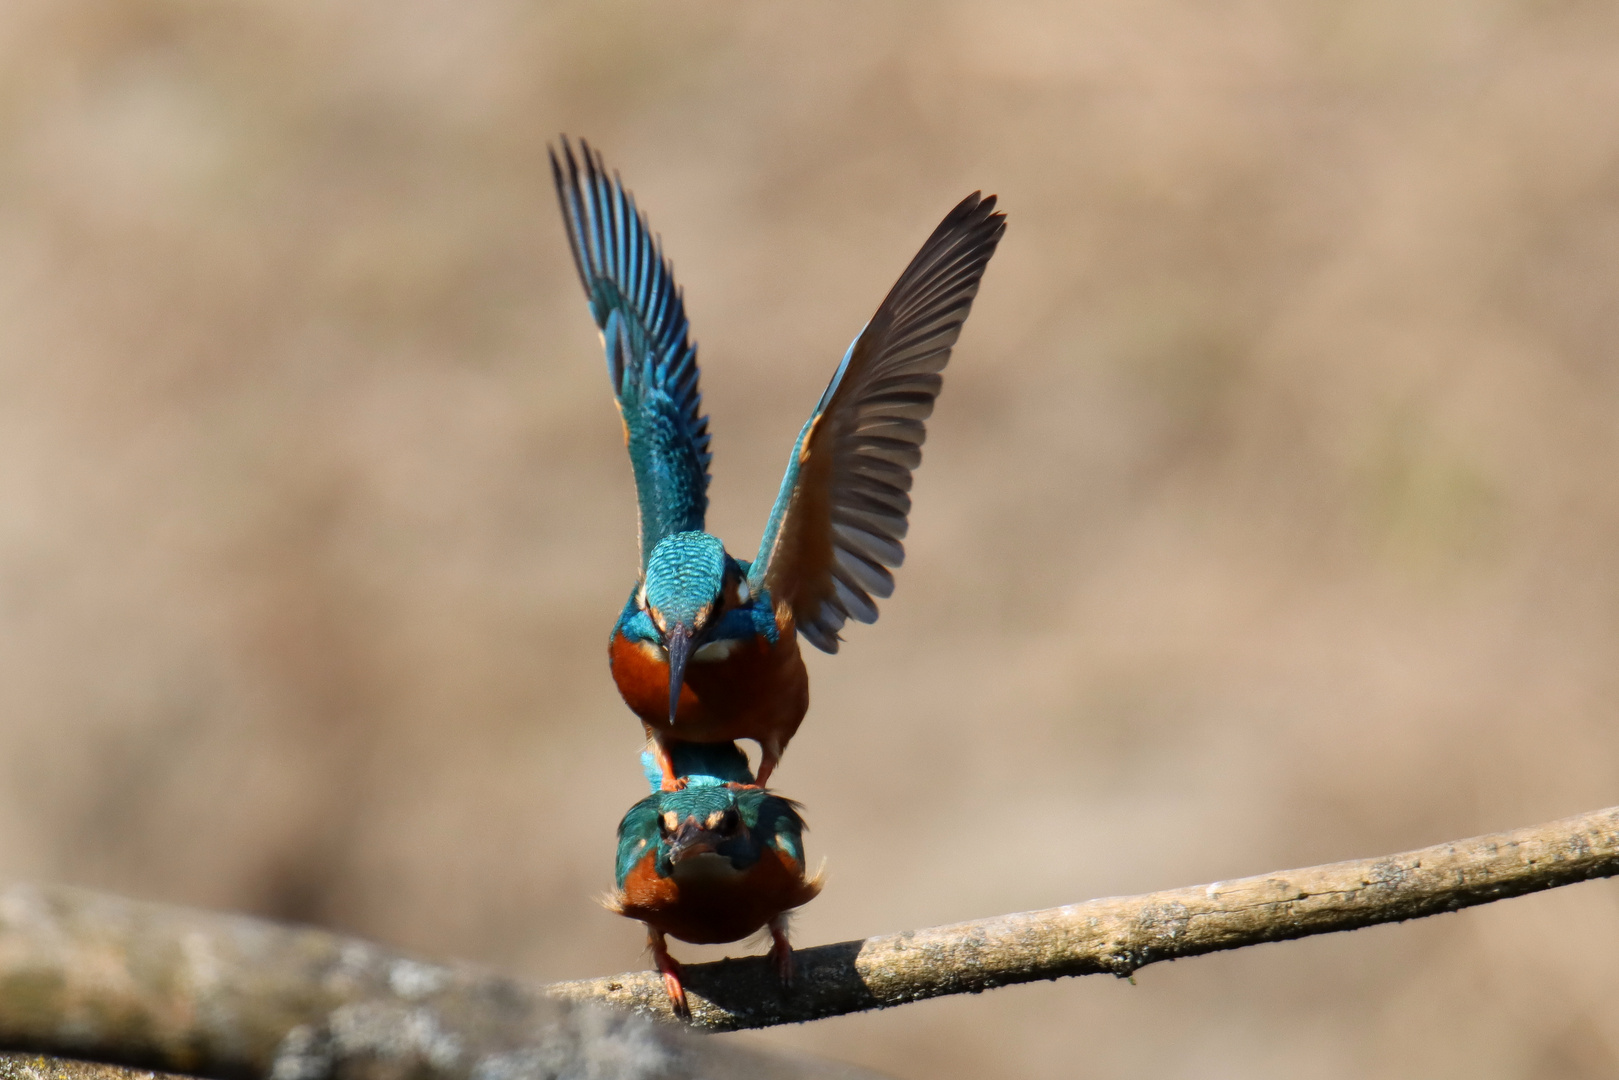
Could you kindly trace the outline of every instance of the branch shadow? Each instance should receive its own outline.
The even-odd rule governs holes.
[[[870,990],[855,964],[865,940],[855,940],[794,950],[795,975],[791,987],[783,987],[769,959],[762,956],[728,959],[687,967],[683,976],[688,992],[732,1016],[736,1027],[804,1021],[880,1007],[884,1003]]]

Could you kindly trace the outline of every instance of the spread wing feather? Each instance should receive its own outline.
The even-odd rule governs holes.
[[[581,139],[582,166],[565,137],[560,158],[554,149],[549,158],[574,261],[602,337],[612,387],[624,426],[638,493],[642,566],[659,540],[673,533],[703,528],[706,513],[710,434],[702,411],[695,343],[691,342],[681,294],[658,240],[615,173],[609,178],[599,154]]]
[[[799,633],[823,651],[835,652],[846,619],[871,623],[878,615],[875,601],[892,595],[892,569],[902,564],[913,471],[919,466],[926,425],[943,382],[941,374],[978,290],[980,278],[1004,231],[1004,214],[994,213],[995,199],[974,193],[953,209],[925,243],[846,354],[794,446],[784,480],[749,575],[753,589],[765,588],[791,608]]]

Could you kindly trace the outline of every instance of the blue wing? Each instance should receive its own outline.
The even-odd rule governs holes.
[[[659,811],[659,799],[656,793],[637,802],[622,818],[617,830],[617,846],[615,856],[615,884],[621,890],[629,874],[650,848],[656,849],[659,833],[657,822]]]
[[[551,150],[553,176],[574,259],[604,345],[611,382],[624,427],[638,493],[642,566],[659,540],[673,533],[703,529],[706,510],[710,435],[702,412],[695,344],[690,341],[681,294],[659,243],[616,175],[609,178],[599,156],[581,139],[583,169],[565,137],[560,158]]]
[[[977,293],[981,276],[1004,231],[1004,214],[993,213],[996,199],[974,193],[955,207],[925,243],[846,354],[793,448],[786,475],[748,578],[753,590],[769,589],[772,597],[789,605],[800,633],[821,650],[835,653],[845,620],[876,621],[875,599],[892,595],[891,569],[902,564],[913,471],[920,465],[925,426],[942,384],[941,373]]]

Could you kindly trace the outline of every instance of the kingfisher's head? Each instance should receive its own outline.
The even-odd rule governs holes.
[[[673,725],[687,662],[726,611],[747,600],[747,586],[737,563],[728,555],[719,539],[703,531],[689,531],[668,535],[655,546],[649,558],[642,586],[636,593],[636,604],[647,613],[667,653],[670,671],[670,721]]]
[[[744,868],[758,859],[750,828],[758,822],[762,791],[742,792],[719,785],[653,793],[633,806],[620,823],[617,868],[617,882],[621,889],[627,876],[650,851],[654,856],[652,868],[659,878],[724,875]]]
[[[672,869],[689,859],[705,854],[729,856],[742,853],[733,850],[740,843],[746,843],[749,833],[734,790],[723,788],[697,788],[668,793],[670,797],[660,797],[658,820],[661,859]]]
[[[634,805],[619,824],[615,882],[621,890],[636,867],[652,854],[652,870],[658,878],[713,882],[744,872],[756,863],[767,848],[790,860],[801,874],[806,862],[803,844],[804,823],[795,803],[763,789],[715,785],[654,792]],[[803,884],[809,891],[794,903],[803,903],[819,889],[818,877]]]

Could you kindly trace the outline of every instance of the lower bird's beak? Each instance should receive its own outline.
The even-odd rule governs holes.
[[[670,697],[669,716],[671,728],[675,725],[678,706],[684,679],[684,672],[692,650],[694,635],[693,628],[677,623],[670,628],[666,638],[666,645],[669,661],[669,687]]]
[[[687,857],[715,851],[721,837],[705,828],[694,818],[688,818],[679,827],[669,842],[669,858],[672,863],[677,863]]]

